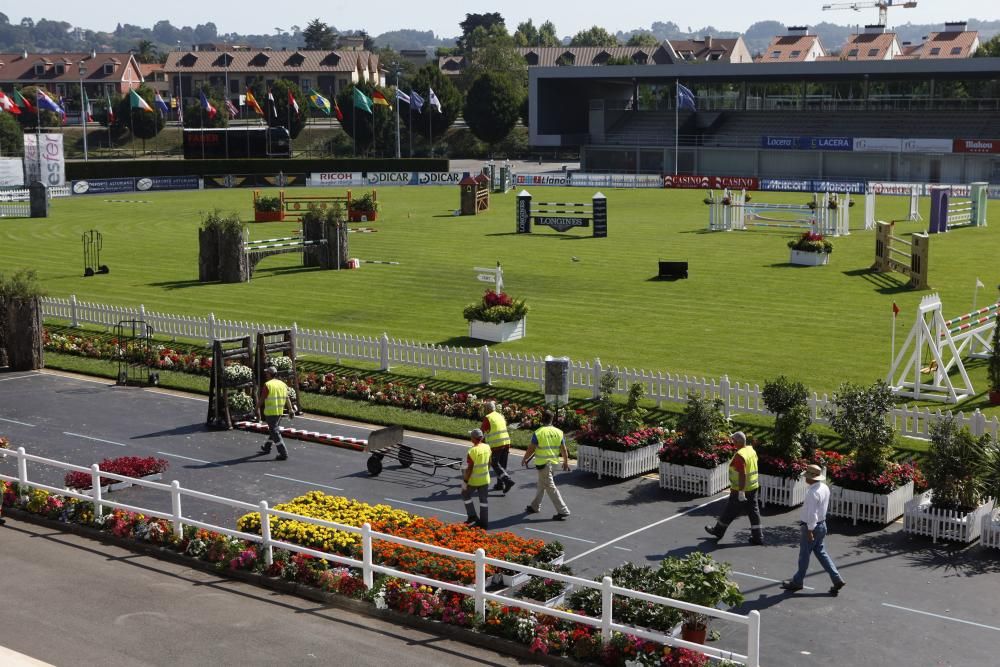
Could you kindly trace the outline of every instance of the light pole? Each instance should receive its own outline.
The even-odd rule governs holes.
[[[79,61],[80,90],[81,102],[81,119],[83,131],[83,143],[84,157],[85,161],[89,161],[87,138],[87,100],[84,85],[84,78],[87,73],[87,69],[85,65],[85,61]]]

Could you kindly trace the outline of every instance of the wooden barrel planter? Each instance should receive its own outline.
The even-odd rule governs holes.
[[[219,280],[219,233],[214,229],[199,229],[199,282],[213,282]]]
[[[249,267],[244,249],[242,230],[236,230],[228,231],[224,230],[219,233],[219,280],[224,283],[236,283],[248,281],[250,277]]]
[[[36,370],[44,367],[43,326],[39,297],[9,299],[5,302],[2,314],[5,318],[5,341],[8,366],[15,371]]]

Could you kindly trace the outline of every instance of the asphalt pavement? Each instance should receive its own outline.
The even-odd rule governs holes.
[[[576,470],[557,474],[556,480],[573,514],[567,522],[554,522],[547,498],[539,515],[527,516],[523,509],[535,492],[535,472],[521,468],[521,458],[512,453],[511,464],[516,485],[506,497],[494,492],[491,502],[491,529],[511,530],[523,536],[563,542],[569,563],[580,576],[595,577],[624,561],[654,565],[664,557],[701,550],[730,563],[747,601],[735,611],[760,610],[762,617],[762,664],[770,666],[821,665],[994,665],[1000,635],[1000,552],[969,546],[938,544],[902,533],[899,522],[885,528],[831,518],[828,549],[849,584],[839,597],[828,596],[828,576],[814,563],[803,591],[790,595],[777,586],[794,572],[798,546],[797,509],[766,507],[764,514],[766,547],[750,546],[747,519],[737,520],[719,545],[705,535],[702,528],[721,511],[725,495],[697,498],[661,490],[654,475],[625,480],[603,479]],[[206,399],[158,390],[116,387],[107,381],[43,373],[7,373],[0,376],[0,432],[33,454],[84,465],[120,455],[157,456],[171,461],[164,481],[179,480],[182,486],[253,503],[266,500],[273,505],[314,489],[450,520],[464,520],[458,472],[441,468],[433,475],[416,467],[404,469],[389,460],[379,477],[368,476],[365,454],[329,446],[289,440],[289,460],[281,462],[255,454],[265,436],[238,431],[205,430]],[[365,439],[373,427],[329,419],[297,418],[294,426]],[[408,432],[405,443],[444,456],[463,458],[466,443]],[[208,502],[185,499],[185,515],[231,526],[240,513]],[[134,487],[114,494],[118,501],[169,509],[168,497]],[[717,621],[722,646],[743,651],[745,631]],[[42,659],[46,657],[6,642],[18,624],[0,623],[0,644]],[[30,477],[61,485],[61,472],[32,465]],[[32,566],[30,576],[40,585],[47,575]],[[0,471],[12,475],[13,463],[0,460]],[[9,576],[9,568],[0,568],[0,577]],[[32,609],[31,599],[18,601]]]

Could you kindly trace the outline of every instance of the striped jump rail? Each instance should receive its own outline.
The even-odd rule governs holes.
[[[993,304],[951,319],[945,321],[945,326],[950,327],[960,322],[963,322],[972,318],[994,312],[995,311],[1000,308],[1000,302],[998,302]]]
[[[307,241],[301,240],[291,242],[260,245],[249,245],[245,247],[245,254],[251,254],[261,252],[283,250],[290,252],[294,251],[326,244],[325,239]]]
[[[356,451],[364,451],[367,445],[367,440],[340,436],[286,426],[282,426],[278,428],[282,436],[291,439],[339,447]],[[263,422],[249,421],[238,421],[235,425],[238,429],[265,434],[269,432],[267,424]]]

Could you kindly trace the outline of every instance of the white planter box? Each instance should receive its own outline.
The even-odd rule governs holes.
[[[886,525],[903,515],[905,503],[913,497],[913,485],[912,481],[888,494],[880,494],[844,489],[833,484],[829,485],[831,490],[828,515],[849,518],[856,524],[859,520]]]
[[[762,506],[770,503],[782,506],[793,507],[803,503],[808,486],[803,477],[789,478],[773,475],[759,474],[759,482],[760,486],[758,497]]]
[[[665,462],[659,462],[660,488],[690,493],[700,496],[708,496],[717,494],[729,487],[728,464],[724,464],[711,469],[706,469],[688,465],[682,465]]]
[[[989,512],[982,517],[981,524],[981,546],[1000,549],[1000,516],[994,512]]]
[[[931,536],[935,544],[938,538],[966,543],[970,543],[980,537],[984,517],[991,517],[994,504],[992,499],[970,513],[932,508],[931,504],[933,496],[933,489],[915,497],[906,503],[904,511],[904,531],[915,534]]]
[[[520,599],[551,608],[560,605],[564,603],[567,592],[566,590],[558,595],[546,601],[541,601],[525,597]]]
[[[526,317],[516,322],[494,323],[473,320],[469,322],[469,338],[499,343],[511,341],[523,338],[526,334]]]
[[[829,264],[830,253],[805,252],[791,249],[790,254],[790,263],[796,265],[814,266],[825,265]]]
[[[658,454],[661,444],[654,444],[625,452],[610,451],[600,447],[579,445],[577,455],[577,468],[582,471],[596,473],[600,480],[604,475],[624,479],[656,470],[658,461]]]
[[[511,574],[500,572],[498,577],[494,575],[494,581],[498,581],[508,587],[518,586],[527,582],[531,575],[519,572]],[[563,565],[565,556],[565,552],[552,559],[549,564],[553,566]]]
[[[135,485],[133,481],[121,481],[101,486],[102,495],[109,492],[125,489]],[[139,478],[140,479],[146,481],[158,481],[162,480],[162,473],[155,473]],[[82,493],[91,492],[92,489],[81,490],[79,489],[73,489]]]

